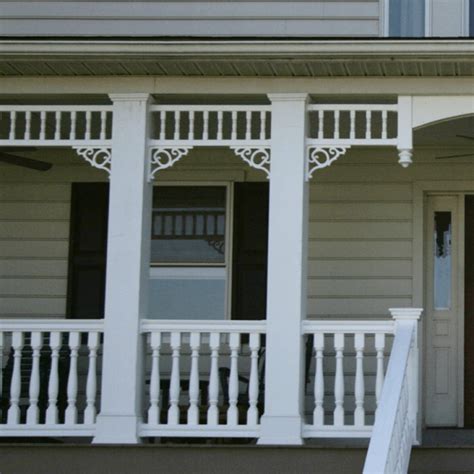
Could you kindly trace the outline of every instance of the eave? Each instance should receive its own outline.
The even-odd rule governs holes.
[[[0,38],[0,75],[7,76],[102,76],[106,75],[121,76],[253,76],[346,77],[351,76],[366,77],[426,76],[466,77],[474,75],[474,41],[470,39],[420,39],[412,40],[390,39],[347,39],[335,40],[298,38],[294,39],[195,39],[189,38],[169,39],[119,38],[114,39],[94,38],[81,39],[65,38]]]

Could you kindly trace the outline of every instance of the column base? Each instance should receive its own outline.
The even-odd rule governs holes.
[[[300,416],[278,416],[264,415],[261,419],[261,434],[257,442],[258,445],[303,445],[302,430],[302,422]]]
[[[109,415],[104,414],[99,416],[98,414],[96,426],[96,434],[92,442],[94,444],[137,444],[141,443],[141,439],[138,435],[138,417],[134,416]]]

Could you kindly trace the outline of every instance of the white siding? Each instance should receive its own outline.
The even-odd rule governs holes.
[[[48,2],[34,1],[19,2],[7,1],[0,2],[0,35],[32,35],[124,36],[281,36],[379,36],[379,0],[327,0],[322,1],[167,1],[147,1],[143,2],[125,1],[118,2],[104,1],[52,1]]]

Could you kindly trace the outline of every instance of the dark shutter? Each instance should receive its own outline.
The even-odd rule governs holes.
[[[108,208],[108,201],[109,187],[107,183],[73,183],[71,197],[70,237],[67,306],[67,317],[91,319],[102,318],[104,313],[106,259]]]
[[[234,195],[234,215],[232,297],[232,319],[240,320],[244,319],[251,320],[265,319],[266,309],[267,254],[268,238],[268,216],[269,188],[268,183],[236,183]]]

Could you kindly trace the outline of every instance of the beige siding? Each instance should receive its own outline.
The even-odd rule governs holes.
[[[413,185],[416,181],[433,180],[441,183],[445,180],[461,181],[474,174],[474,165],[467,160],[447,163],[433,160],[431,152],[417,151],[415,165],[404,171],[396,162],[396,155],[391,151],[351,151],[328,169],[320,171],[310,185],[309,259],[308,272],[308,317],[373,317],[386,316],[390,307],[412,305],[413,225]],[[105,175],[63,152],[58,152],[51,158],[54,163],[52,170],[44,174],[10,166],[1,166],[0,178],[0,316],[64,316],[66,300],[70,186],[72,181],[104,181]],[[201,150],[184,159],[172,169],[162,173],[161,180],[194,182],[261,180],[263,175],[246,167],[228,151]]]
[[[126,36],[280,36],[379,36],[379,0],[269,1],[148,1],[144,2],[126,1],[117,2],[105,1],[94,2],[86,1],[56,1],[52,2],[32,1],[23,2],[11,1],[0,1],[0,35],[33,35]]]

